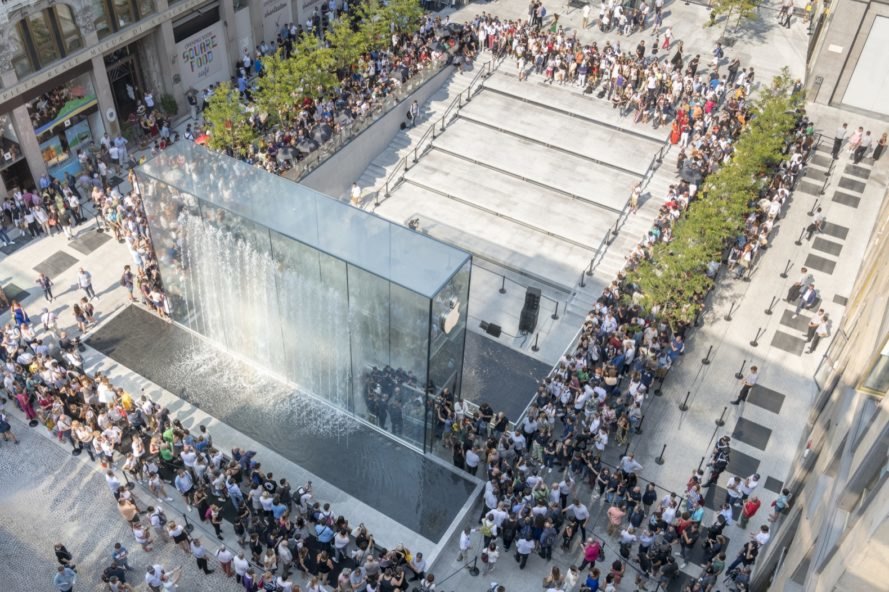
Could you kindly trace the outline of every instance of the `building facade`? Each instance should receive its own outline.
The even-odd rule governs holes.
[[[327,0],[5,0],[0,3],[0,195],[5,196],[16,188],[33,187],[44,173],[61,179],[67,172],[75,176],[80,167],[77,151],[95,148],[104,134],[128,136],[133,125],[139,125],[134,116],[139,101],[149,92],[156,105],[176,106],[180,115],[187,114],[186,94],[230,78],[246,50],[252,56],[260,43],[274,41],[281,28],[291,23],[305,23],[330,7]]]
[[[875,118],[889,120],[889,75],[885,66],[886,47],[889,42],[889,0],[815,0],[809,27],[809,39],[806,82],[809,100]]]
[[[886,197],[844,316],[814,377],[818,391],[787,487],[792,491],[792,504],[758,562],[754,589],[816,592],[885,590],[889,579],[889,408],[886,396],[889,385],[889,267],[885,263],[889,257],[889,197]]]

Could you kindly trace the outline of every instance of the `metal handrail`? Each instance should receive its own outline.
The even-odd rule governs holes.
[[[440,132],[445,130],[452,112],[463,107],[465,94],[465,102],[469,103],[474,93],[481,86],[478,81],[490,75],[499,64],[493,59],[484,64],[476,74],[465,90],[460,92],[447,107],[442,117],[430,125],[414,146],[413,154],[409,153],[402,158],[387,177],[384,184],[384,190],[382,200],[377,192],[373,208],[379,207],[381,203],[391,196],[391,190],[397,182],[401,180],[410,168],[410,162],[417,163],[421,152],[436,138],[436,130],[440,125]]]

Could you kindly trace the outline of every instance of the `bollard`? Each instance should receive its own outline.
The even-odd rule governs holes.
[[[758,340],[760,336],[761,336],[763,332],[763,328],[758,328],[756,332],[756,336],[753,338],[755,339],[750,342],[751,347],[757,347],[758,345]]]
[[[643,425],[645,415],[642,415],[640,418],[639,424],[636,426],[635,431],[636,434],[642,434],[642,423]]]
[[[659,465],[663,465],[665,461],[664,456],[665,450],[667,446],[665,443],[662,448],[662,450],[660,454],[655,460],[655,462]]]
[[[558,300],[555,304],[555,308],[554,312],[551,316],[551,319],[556,320],[560,318],[558,313],[559,307],[559,303]]]
[[[505,276],[502,276],[502,283],[500,288],[499,291],[500,294],[505,294],[507,291],[505,287],[505,284],[506,280]]]
[[[819,199],[816,199],[812,206],[812,207],[807,213],[807,215],[811,217],[814,216],[815,211],[819,204]]]
[[[746,363],[746,359],[744,359],[740,368],[738,372],[734,375],[736,379],[740,379],[739,380],[743,378],[743,371],[745,367]]]
[[[684,412],[688,410],[688,406],[687,403],[690,396],[691,391],[689,389],[685,398],[681,404],[679,405],[679,409]]]
[[[191,533],[194,529],[194,525],[193,525],[189,522],[187,514],[185,512],[181,512],[185,523],[184,528],[186,532]]]
[[[710,345],[707,353],[706,357],[701,360],[702,365],[709,365],[711,361],[710,357],[713,347],[714,346]]]
[[[122,472],[125,478],[126,486],[125,484],[126,489],[130,490],[131,491],[135,488],[135,484],[129,481],[126,469],[121,471]]]
[[[721,427],[725,425],[724,417],[726,412],[728,408],[727,406],[724,406],[722,413],[719,418],[715,421],[716,425]]]
[[[776,302],[777,302],[777,298],[773,296],[768,307],[763,312],[767,315],[772,315],[773,313],[773,308]]]
[[[805,225],[802,229],[801,233],[797,240],[794,243],[795,245],[800,246],[803,244],[802,241],[804,235],[805,235],[806,231],[806,227]]]
[[[540,351],[539,350],[538,344],[539,336],[539,332],[537,332],[535,336],[535,341],[531,348],[534,352]]]
[[[788,272],[792,264],[791,260],[789,258],[788,260],[784,270],[781,274],[779,274],[782,279],[787,279],[788,277]]]
[[[734,300],[730,305],[730,309],[728,313],[724,316],[724,320],[728,322],[732,322],[732,313],[736,304]]]

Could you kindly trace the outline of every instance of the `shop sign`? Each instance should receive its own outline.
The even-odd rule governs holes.
[[[293,22],[292,4],[291,0],[263,0],[262,8],[263,14],[263,36],[266,41],[274,41],[282,27]]]
[[[181,82],[187,87],[199,90],[207,87],[211,84],[221,82],[228,79],[229,66],[223,26],[221,23],[217,23],[176,44]]]

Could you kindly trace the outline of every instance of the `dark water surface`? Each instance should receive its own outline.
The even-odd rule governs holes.
[[[180,327],[165,322],[139,307],[129,306],[89,338],[89,345],[114,360],[278,453],[357,499],[432,541],[440,539],[474,489],[473,482],[343,414],[295,392],[288,386],[263,375],[254,368],[210,346]]]

